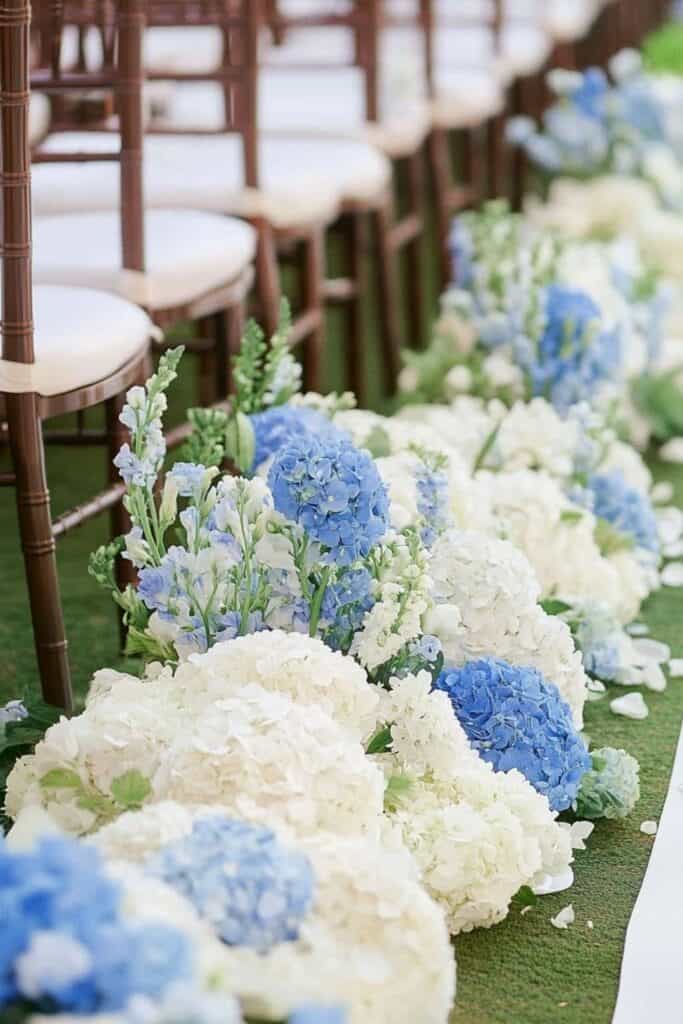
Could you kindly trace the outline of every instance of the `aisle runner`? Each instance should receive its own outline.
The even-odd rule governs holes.
[[[681,1024],[683,1015],[683,730],[680,738],[667,798],[646,875],[628,927],[617,1006],[612,1024]]]

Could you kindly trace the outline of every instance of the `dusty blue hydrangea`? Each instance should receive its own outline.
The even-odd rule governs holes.
[[[314,888],[313,871],[307,858],[299,852],[284,848],[270,829],[223,817],[213,816],[196,821],[191,834],[166,846],[147,863],[147,870],[170,885],[191,902],[200,915],[210,923],[223,942],[230,945],[251,947],[264,952],[281,943],[298,938],[301,923],[311,907]]]
[[[563,415],[576,403],[593,398],[603,384],[617,375],[621,364],[621,348],[618,330],[603,330],[600,309],[587,294],[558,285],[550,285],[545,292],[545,328],[536,348],[532,346],[518,352],[519,361],[528,374],[533,394],[547,398]]]
[[[171,984],[192,977],[191,951],[186,937],[174,928],[126,919],[121,914],[121,889],[106,875],[98,851],[84,843],[60,837],[45,838],[29,852],[11,852],[0,836],[0,1008],[21,1001],[32,1006],[48,1006],[58,1011],[81,1013],[111,1012],[123,1009],[134,995],[160,998]]]
[[[561,811],[569,808],[576,797],[582,776],[592,767],[590,757],[572,719],[571,711],[554,684],[550,683],[534,668],[513,666],[500,659],[485,658],[467,662],[462,668],[444,669],[434,686],[448,694],[455,712],[472,745],[498,771],[518,769],[537,791],[547,797],[552,810]]]
[[[639,772],[639,762],[624,750],[607,747],[591,751],[592,767],[584,776],[573,808],[580,817],[593,820],[600,818],[617,819],[626,817],[634,808],[640,797]]]
[[[439,537],[448,527],[451,521],[448,478],[444,470],[431,468],[424,464],[417,474],[418,511],[423,521],[423,525],[420,531],[422,542],[427,548],[431,548]]]
[[[335,425],[329,418],[314,409],[285,405],[281,405],[253,414],[249,418],[254,431],[255,451],[252,469],[252,473],[281,448],[297,438],[304,436],[314,437],[322,442],[348,440],[348,434]]]
[[[275,508],[288,519],[301,525],[311,539],[320,543],[325,550],[324,561],[344,566],[366,557],[370,551],[385,535],[389,528],[389,502],[387,492],[374,461],[368,453],[343,440],[332,442],[320,441],[314,437],[304,436],[294,440],[278,451],[268,474],[268,483],[273,495]]]
[[[375,600],[373,593],[373,579],[365,567],[345,571],[337,581],[327,586],[323,597],[321,611],[321,627],[324,641],[335,650],[348,650],[355,632],[361,627],[365,614],[373,607]]]
[[[628,485],[619,470],[607,473],[594,475],[589,479],[588,486],[593,498],[593,510],[596,516],[607,521],[611,526],[630,540],[634,545],[656,553],[659,551],[659,538],[656,517],[648,497]]]

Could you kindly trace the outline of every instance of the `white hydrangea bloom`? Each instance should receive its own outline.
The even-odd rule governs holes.
[[[400,843],[392,848],[367,839],[321,832],[296,838],[275,812],[264,820],[252,804],[244,818],[263,822],[274,829],[284,843],[307,854],[315,874],[314,902],[297,940],[279,945],[266,954],[247,949],[224,946],[212,966],[222,985],[240,997],[247,1013],[260,1017],[282,1018],[299,1005],[311,1001],[348,1004],[351,1024],[406,1022],[412,1024],[417,1018],[430,1024],[445,1024],[453,1002],[455,974],[451,947],[443,913],[420,884],[415,863]],[[145,836],[145,857],[169,840],[189,834],[195,818],[218,813],[232,814],[228,807],[186,809],[168,801],[125,816],[100,831],[92,840],[108,856],[128,855],[137,860],[142,859],[138,836]]]
[[[511,900],[521,887],[545,873],[554,874],[566,869],[571,859],[570,843],[549,810],[547,803],[518,772],[496,773],[478,757],[460,765],[458,773],[450,779],[418,779],[398,801],[392,817],[409,849],[413,852],[428,890],[443,906],[452,933],[493,925],[506,917]]]
[[[551,185],[547,203],[529,202],[526,211],[534,223],[542,227],[558,228],[566,237],[580,238],[633,233],[635,225],[648,220],[657,212],[658,202],[652,187],[642,180],[613,175],[606,175],[585,181],[563,178],[555,180]]]
[[[544,470],[554,477],[565,478],[571,475],[579,438],[579,427],[575,421],[562,419],[552,405],[543,398],[535,398],[528,402],[516,402],[501,420],[491,457],[486,463],[502,470],[513,471],[524,469]]]
[[[98,817],[95,811],[81,805],[81,793],[73,785],[45,787],[40,781],[50,772],[61,770],[76,773],[87,795],[110,797],[114,780],[128,772],[137,772],[149,779],[176,736],[188,727],[186,716],[164,687],[142,682],[134,677],[119,675],[115,684],[108,690],[100,689],[82,714],[69,719],[64,718],[49,728],[33,753],[17,761],[8,779],[6,799],[7,813],[14,819],[23,807],[34,805],[43,806],[64,830],[73,834],[84,834],[95,826]]]
[[[615,439],[611,443],[599,468],[599,472],[604,473],[616,471],[621,473],[627,485],[646,495],[650,492],[652,485],[652,475],[641,454],[631,445]]]
[[[457,451],[468,467],[472,467],[487,439],[505,413],[505,407],[499,402],[486,403],[483,399],[472,396],[458,396],[449,406],[431,405],[408,405],[399,412],[397,422],[406,422],[406,429],[412,431],[417,428],[429,427],[441,440],[441,445],[445,444]]]
[[[555,597],[575,603],[590,598],[603,601],[616,611],[623,603],[618,567],[602,556],[594,537],[595,519],[591,513],[582,511],[569,501],[559,484],[546,473],[526,471],[480,475],[487,480],[494,513],[498,518],[500,534],[508,539],[524,553],[533,567],[541,586],[541,598]]]
[[[422,464],[418,456],[407,450],[394,455],[378,458],[375,463],[389,494],[391,526],[398,531],[417,524],[420,517],[418,506],[419,496],[416,475]]]
[[[231,697],[208,706],[172,740],[151,780],[154,800],[172,799],[185,804],[219,803],[231,808],[240,817],[242,803],[252,801],[266,814],[278,811],[297,833],[308,834],[318,829],[354,834],[376,835],[382,810],[384,784],[381,775],[367,759],[358,740],[315,705],[299,706],[288,698],[253,685],[242,688]]]
[[[198,712],[214,701],[232,696],[244,686],[253,683],[272,693],[284,694],[301,705],[317,705],[328,715],[360,736],[366,733],[375,719],[379,697],[373,687],[368,686],[365,672],[352,658],[331,650],[319,639],[296,633],[275,630],[263,631],[216,644],[205,653],[192,655],[189,660],[178,668],[171,686],[179,703],[186,709]]]
[[[456,773],[461,762],[472,758],[472,751],[466,736],[455,715],[448,695],[440,691],[432,690],[431,676],[425,671],[417,675],[391,680],[391,689],[382,693],[380,717],[383,722],[391,725],[391,765],[399,764],[402,771],[415,772],[421,775],[429,773],[447,778]]]

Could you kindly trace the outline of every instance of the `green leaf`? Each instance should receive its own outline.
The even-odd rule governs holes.
[[[391,455],[391,448],[388,434],[380,425],[374,425],[364,442],[363,447],[369,450],[374,459],[385,457]]]
[[[391,810],[395,809],[402,797],[408,793],[414,784],[414,780],[411,776],[405,775],[393,775],[389,779],[385,789],[384,798],[384,805],[387,810]]]
[[[373,754],[384,753],[390,749],[392,741],[392,733],[391,724],[380,729],[371,739],[366,749],[367,754]]]
[[[501,428],[502,422],[500,420],[491,431],[487,437],[475,460],[473,467],[473,473],[475,473],[483,467],[487,457],[495,443]]]
[[[572,606],[558,599],[549,598],[541,601],[540,604],[541,608],[549,615],[555,616],[563,614],[571,609]]]
[[[531,907],[537,905],[539,898],[529,886],[523,886],[512,899],[512,905],[516,907]]]
[[[581,509],[565,509],[561,512],[560,519],[561,522],[569,524],[577,523],[583,519],[585,514]]]
[[[149,780],[136,770],[129,770],[112,781],[111,794],[118,804],[127,809],[134,809],[140,807],[151,792],[151,786]]]
[[[77,801],[77,806],[81,809],[86,810],[94,814],[98,819],[111,819],[117,817],[118,809],[115,803],[103,794],[93,792],[82,794]]]
[[[40,785],[44,788],[54,788],[52,789],[67,788],[80,789],[84,786],[78,773],[70,769],[52,769],[40,778]]]

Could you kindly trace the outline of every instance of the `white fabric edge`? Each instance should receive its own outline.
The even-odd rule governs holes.
[[[660,1024],[680,1024],[683,1000],[683,728],[679,740],[668,792],[645,877],[628,926],[621,971],[617,1004],[612,1024],[644,1024],[647,1020]]]

